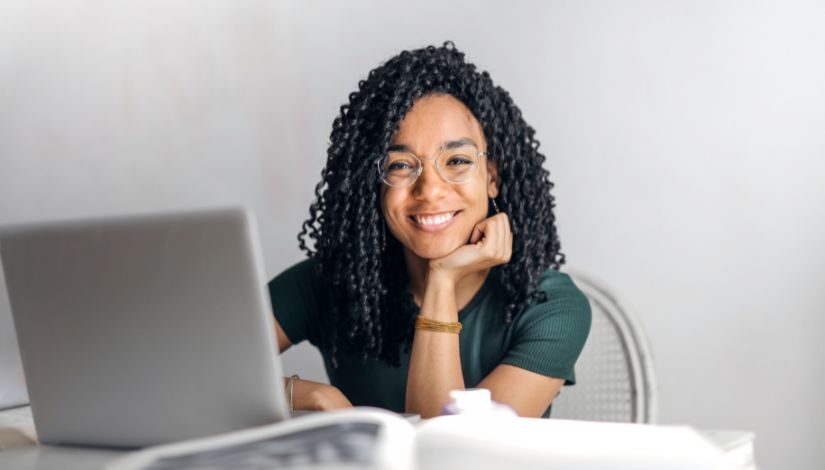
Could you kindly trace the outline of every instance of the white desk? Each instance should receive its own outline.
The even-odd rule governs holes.
[[[0,450],[0,468],[11,470],[15,469],[28,470],[89,470],[101,469],[122,453],[92,449],[45,446],[30,446],[17,448]]]
[[[36,437],[29,407],[25,407],[0,411],[0,468],[5,469],[79,470],[96,469],[102,468],[105,464],[123,453],[122,452],[85,448],[46,446],[36,444]]]
[[[0,412],[0,469],[43,470],[90,470],[101,469],[107,464],[122,456],[125,452],[92,448],[38,445],[29,408],[19,408]],[[753,433],[729,431],[709,431],[703,433],[721,448],[730,459],[732,469],[756,469],[753,460]]]

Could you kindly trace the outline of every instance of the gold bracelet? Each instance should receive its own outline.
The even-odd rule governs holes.
[[[443,322],[430,319],[419,315],[415,321],[415,328],[418,329],[437,332],[452,333],[459,334],[462,328],[462,324],[459,322]]]
[[[290,376],[287,382],[287,391],[289,407],[290,412],[294,411],[293,404],[293,399],[294,381],[300,378],[297,374],[293,374],[295,375]]]

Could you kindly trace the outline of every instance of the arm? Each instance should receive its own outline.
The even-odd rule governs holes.
[[[488,272],[491,267],[508,262],[511,256],[512,236],[508,217],[502,213],[481,221],[473,231],[469,244],[461,247],[446,257],[430,261],[420,315],[441,322],[458,322],[458,311],[456,303],[456,286],[460,280],[474,273]],[[448,399],[450,390],[464,389],[458,335],[424,330],[416,330],[412,346],[406,393],[406,411],[419,414],[425,418],[437,416]]]
[[[274,325],[275,335],[277,342],[278,348],[280,353],[282,353],[288,349],[292,344],[291,340],[288,338],[283,329],[280,325],[277,319],[274,319]]]
[[[425,418],[439,415],[443,404],[449,402],[448,391],[465,388],[459,356],[458,335],[416,330],[409,370],[407,392],[407,412],[419,413]],[[490,389],[494,401],[509,405],[521,417],[541,417],[566,381],[562,378],[550,377],[507,364],[499,364],[477,387]],[[453,294],[447,285],[433,284],[432,288],[428,287],[421,310],[421,314],[439,321],[454,322],[458,317]],[[416,393],[419,389],[424,393]]]
[[[589,300],[566,275],[547,271],[539,281],[547,295],[547,301],[533,305],[521,314],[513,328],[510,346],[500,364],[478,385],[491,390],[494,400],[509,404],[521,416],[542,416],[567,380],[575,381],[572,370],[585,345],[591,327],[591,312]]]
[[[422,330],[416,330],[412,346],[406,393],[406,412],[417,413],[426,418],[439,415],[442,407],[448,400],[448,395],[451,390],[464,389],[464,384],[459,353],[459,338],[457,334],[445,333]],[[455,297],[455,285],[450,279],[429,275],[427,285],[419,315],[443,322],[454,322],[459,321]]]
[[[293,389],[293,408],[296,410],[328,410],[353,407],[352,405],[342,392],[334,386],[302,379],[294,380]],[[274,321],[275,333],[280,353],[286,350],[293,344],[291,342],[276,319]],[[287,379],[284,377],[284,383],[286,387]]]
[[[512,236],[506,214],[498,214],[480,223],[471,238],[471,244],[460,248],[443,259],[431,260],[420,315],[443,322],[456,322],[458,318],[455,292],[457,280],[469,274],[508,262],[511,254]],[[415,331],[408,375],[406,408],[408,412],[419,413],[425,418],[439,415],[450,391],[465,388],[461,369],[458,335],[420,330]],[[564,378],[550,377],[508,364],[500,364],[477,386],[491,390],[493,400],[510,405],[520,416],[539,417],[544,413],[563,385]]]
[[[546,376],[507,364],[500,364],[479,384],[479,388],[485,388],[490,390],[494,401],[506,404],[513,408],[519,416],[528,417],[541,417],[559,392],[564,383],[564,379]]]

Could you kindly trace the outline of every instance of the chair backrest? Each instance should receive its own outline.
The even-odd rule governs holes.
[[[601,421],[648,423],[655,422],[657,410],[657,386],[648,342],[639,324],[622,302],[602,284],[583,274],[575,272],[568,272],[578,287],[589,299],[592,311],[592,325],[590,335],[575,368],[576,384],[571,387],[563,387],[561,394],[553,401],[551,417],[556,418]]]

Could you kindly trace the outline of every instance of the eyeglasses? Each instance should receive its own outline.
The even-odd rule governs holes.
[[[479,166],[480,158],[487,153],[479,151],[474,145],[464,145],[456,148],[441,148],[436,155],[424,160],[435,160],[435,171],[446,181],[453,184],[462,184],[468,182]],[[410,152],[400,151],[390,151],[385,157],[377,162],[379,177],[381,181],[391,187],[398,188],[408,187],[415,183],[423,171],[422,159]]]

